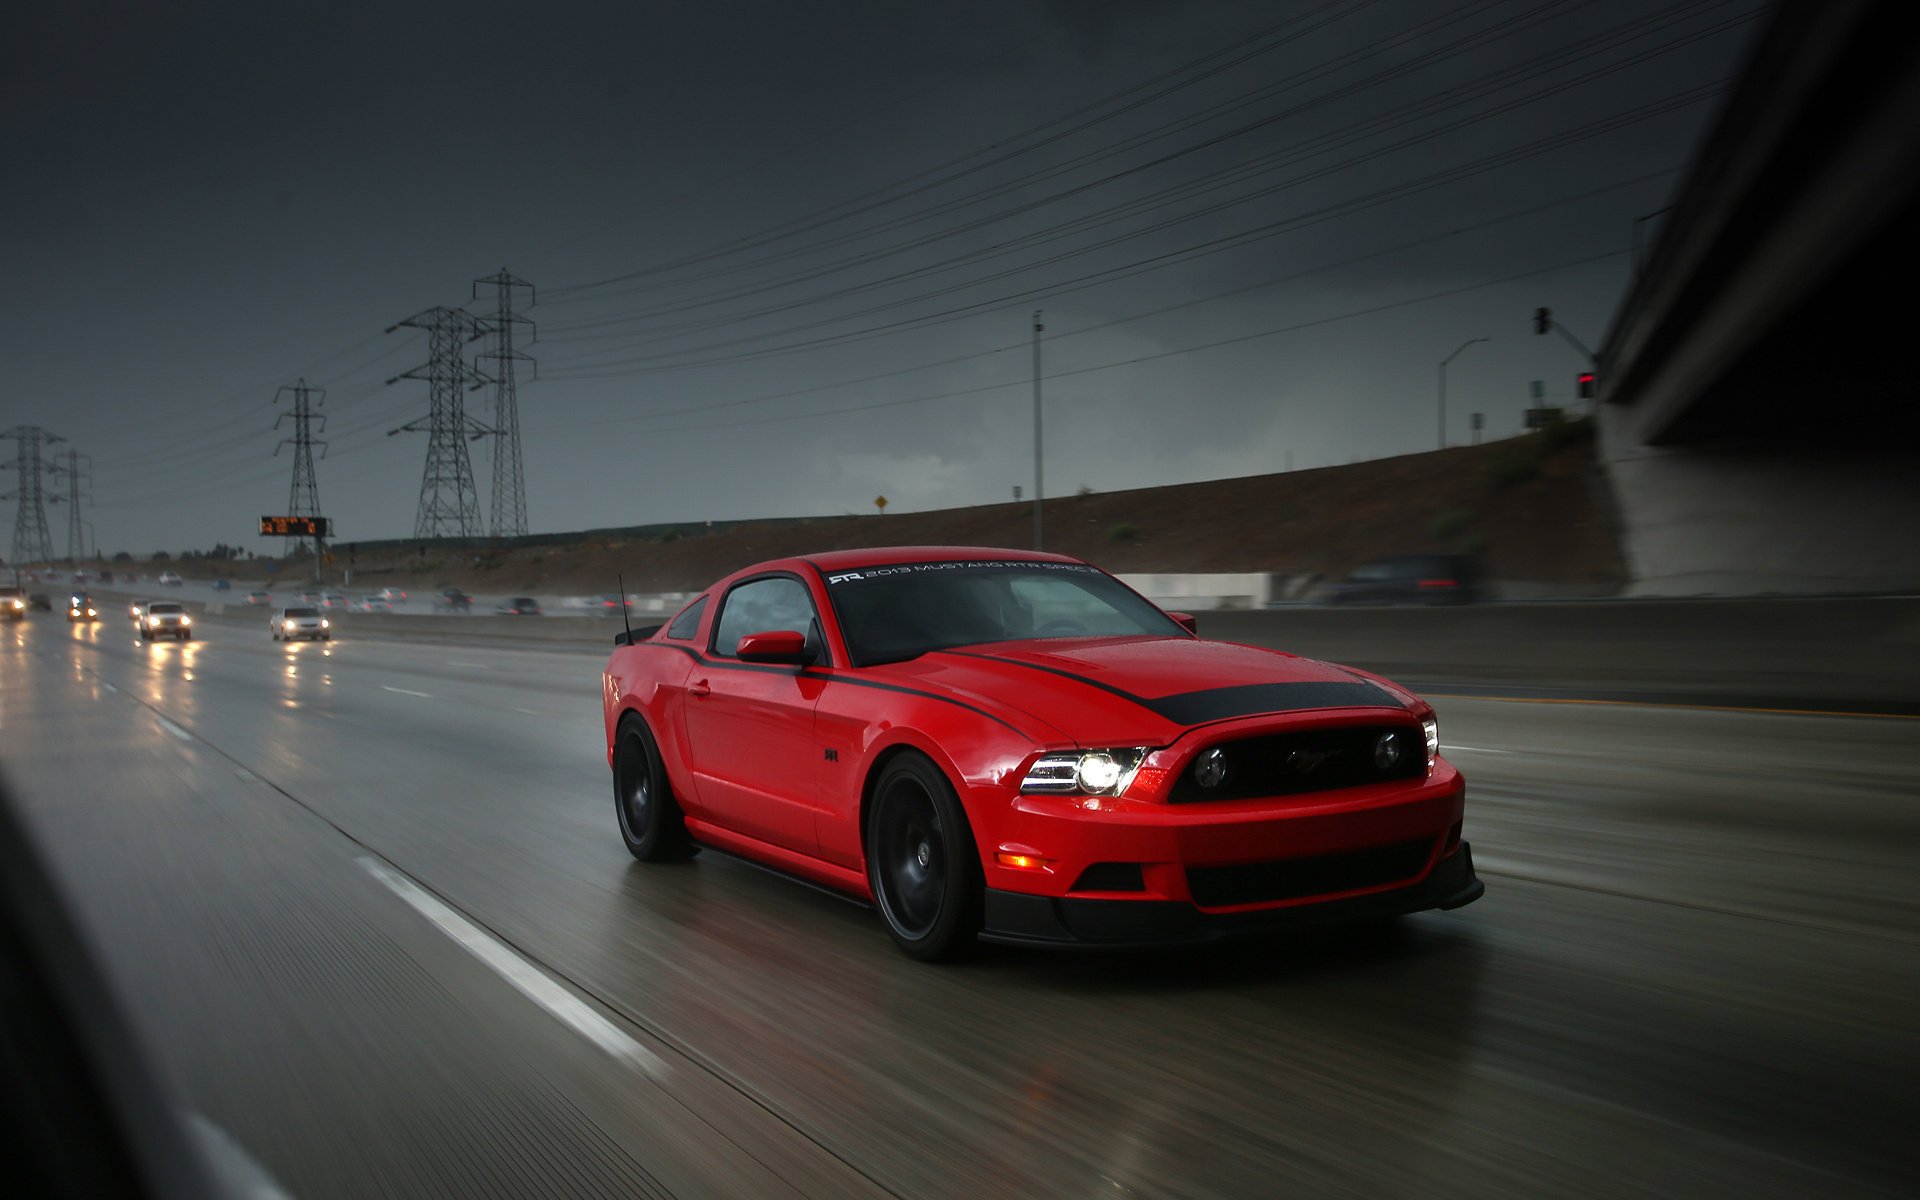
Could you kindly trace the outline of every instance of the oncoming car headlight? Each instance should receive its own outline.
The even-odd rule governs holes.
[[[1437,719],[1433,717],[1428,717],[1421,720],[1425,739],[1426,759],[1428,767],[1432,767],[1437,758],[1439,745]]]
[[[1117,796],[1123,794],[1137,772],[1148,751],[1145,747],[1059,752],[1042,755],[1028,771],[1019,789],[1024,794],[1078,794]]]

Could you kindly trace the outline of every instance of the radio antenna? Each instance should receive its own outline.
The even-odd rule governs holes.
[[[632,633],[628,611],[628,602],[624,589],[623,574],[617,573],[617,582],[620,588],[619,599],[627,641],[627,644],[632,644]]]

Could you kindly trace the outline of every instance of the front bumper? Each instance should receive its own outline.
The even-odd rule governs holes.
[[[1479,899],[1486,890],[1473,869],[1470,845],[1462,840],[1457,851],[1440,860],[1422,880],[1402,888],[1333,900],[1230,912],[1206,912],[1188,901],[1128,900],[1046,896],[991,889],[986,890],[982,940],[1010,944],[1123,948],[1197,944],[1337,923],[1370,920],[1435,909],[1456,909]]]

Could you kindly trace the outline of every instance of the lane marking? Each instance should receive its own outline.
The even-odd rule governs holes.
[[[413,690],[389,686],[387,685],[381,685],[382,689],[390,692],[407,695],[420,698],[434,698],[426,693]]]
[[[1516,754],[1525,752],[1509,750],[1453,744],[1441,746],[1442,755],[1448,752],[1463,751],[1478,753],[1501,754]]]
[[[521,714],[538,717],[544,715],[533,710],[517,707],[513,711]]]
[[[450,660],[445,664],[454,667],[480,669],[486,669],[485,664],[464,661]]]
[[[234,770],[234,775],[243,781],[250,782],[256,781],[257,777],[250,771],[243,767],[236,767]]]
[[[357,861],[367,872],[493,971],[553,1016],[615,1058],[629,1062],[655,1080],[663,1080],[669,1072],[666,1062],[622,1031],[617,1026],[497,940],[476,927],[403,874],[373,858],[362,855]]]
[[[115,685],[103,681],[101,685],[108,693],[119,694],[119,690]]]
[[[1861,718],[1920,721],[1920,714],[1726,705],[1692,704],[1653,701],[1580,698],[1525,697],[1432,692],[1423,690],[1420,694],[1425,697],[1453,700],[1480,700],[1503,703],[1633,707],[1750,714]]]
[[[195,740],[193,735],[183,728],[163,716],[156,715],[156,723],[163,731],[183,742],[191,742]]]

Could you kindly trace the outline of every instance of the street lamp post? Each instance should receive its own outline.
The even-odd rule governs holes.
[[[1477,343],[1490,341],[1487,337],[1472,338],[1461,344],[1458,348],[1439,363],[1438,372],[1438,449],[1444,449],[1446,444],[1446,371],[1448,364],[1470,346]]]

